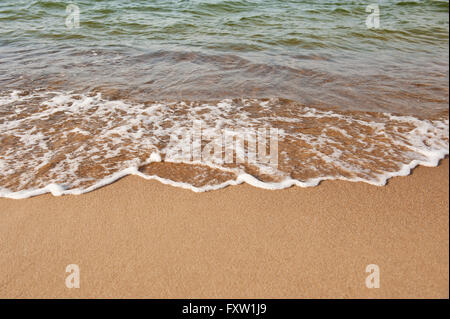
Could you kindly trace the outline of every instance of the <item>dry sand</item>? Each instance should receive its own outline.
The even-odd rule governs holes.
[[[95,297],[202,298],[251,298],[358,297],[366,298],[407,297],[449,297],[449,170],[447,159],[437,168],[418,167],[410,176],[391,179],[386,187],[377,187],[366,184],[337,181],[325,182],[318,187],[304,189],[296,187],[279,191],[267,191],[244,185],[206,193],[196,193],[131,176],[88,194],[58,197],[46,195],[24,200],[0,199],[0,297],[7,298],[61,297],[66,298]],[[81,288],[68,290],[65,285],[67,264],[79,264],[81,272]],[[380,266],[381,280],[379,289],[369,289],[365,287],[366,267],[369,263]]]

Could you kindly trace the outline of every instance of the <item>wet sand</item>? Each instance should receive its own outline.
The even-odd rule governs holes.
[[[278,191],[269,191],[243,185],[205,193],[196,193],[131,176],[85,195],[56,197],[45,195],[23,200],[0,199],[0,297],[13,298],[59,297],[64,298],[98,297],[199,298],[400,298],[449,297],[449,167],[447,158],[436,168],[418,167],[410,176],[393,178],[384,188],[361,183],[330,181],[313,188],[291,188]],[[65,285],[67,264],[78,264],[81,272],[80,289],[68,289]],[[380,288],[368,289],[365,285],[367,264],[377,264],[380,268]]]

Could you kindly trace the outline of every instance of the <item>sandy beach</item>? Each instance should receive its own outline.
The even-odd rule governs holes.
[[[449,0],[387,1],[340,0],[336,1],[206,0],[199,1],[121,0],[97,1],[1,0],[0,9],[0,299],[169,299],[151,302],[179,316],[202,315],[248,314],[274,316],[289,303],[297,314],[299,301],[285,302],[276,310],[267,299],[324,299],[449,298]],[[220,300],[192,309],[193,299],[262,299],[231,310]]]
[[[393,178],[384,188],[366,184],[338,181],[323,182],[319,187],[305,188],[295,187],[278,191],[269,191],[242,185],[204,193],[196,193],[132,176],[84,195],[55,197],[47,195],[22,200],[0,199],[0,298],[7,298],[111,298],[419,298],[449,298],[449,175],[448,158],[437,168],[417,167],[410,176]],[[80,288],[68,289],[65,285],[67,264],[77,264],[80,268]],[[380,288],[368,289],[365,284],[367,264],[377,264],[380,269]]]

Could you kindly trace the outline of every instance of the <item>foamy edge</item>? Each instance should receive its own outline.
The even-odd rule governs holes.
[[[22,199],[49,193],[55,196],[68,195],[78,195],[90,192],[101,187],[108,185],[126,176],[131,175],[139,176],[148,180],[156,180],[164,184],[191,190],[195,192],[202,192],[216,190],[226,187],[246,183],[258,188],[270,190],[277,190],[287,188],[292,186],[307,187],[317,186],[321,182],[327,180],[340,180],[354,182],[363,182],[377,186],[383,186],[392,177],[409,175],[414,168],[419,165],[431,167],[437,167],[440,160],[446,157],[449,153],[448,145],[445,147],[432,150],[414,149],[426,158],[426,160],[413,160],[408,164],[402,164],[399,170],[392,172],[388,172],[378,175],[376,179],[366,179],[358,177],[348,178],[341,176],[323,176],[302,181],[290,178],[286,178],[281,182],[264,182],[247,173],[238,173],[236,179],[227,181],[220,184],[197,187],[185,182],[178,182],[168,179],[162,178],[156,175],[147,175],[139,171],[139,166],[154,162],[162,162],[159,153],[152,153],[148,160],[138,166],[133,166],[119,171],[100,180],[93,185],[86,188],[70,188],[62,184],[51,183],[42,188],[22,190],[15,192],[0,187],[0,197],[15,199]],[[20,99],[18,95],[19,91],[13,91],[9,97],[0,97],[1,103],[7,103],[15,100]],[[394,115],[386,113],[391,119],[400,119],[408,121],[417,121],[416,118],[405,116],[398,117]],[[206,164],[208,166],[224,170],[224,168]],[[448,126],[448,120],[440,123]],[[186,163],[194,165],[203,163]],[[320,117],[317,113],[313,115]],[[337,113],[333,116],[340,116]],[[413,144],[410,148],[414,148]],[[333,112],[330,111],[325,114]]]
[[[124,177],[131,175],[139,176],[147,180],[155,180],[164,184],[189,190],[196,192],[203,192],[217,190],[227,187],[245,183],[258,188],[269,190],[279,190],[295,186],[304,188],[318,186],[322,181],[331,180],[339,180],[351,182],[362,182],[380,187],[385,185],[390,178],[400,176],[406,176],[410,175],[413,169],[419,165],[430,167],[437,167],[440,161],[446,157],[449,153],[448,151],[437,152],[432,160],[426,162],[422,161],[414,160],[408,164],[404,164],[401,169],[395,172],[386,173],[379,182],[357,178],[351,178],[326,176],[318,178],[311,179],[304,182],[293,179],[287,179],[279,183],[263,182],[250,175],[245,173],[241,174],[234,180],[227,181],[221,184],[196,187],[187,183],[174,181],[154,175],[147,175],[142,173],[135,167],[130,167],[114,174],[85,189],[78,188],[72,189],[64,189],[64,187],[58,184],[52,183],[43,188],[38,189],[24,190],[16,192],[12,192],[6,189],[0,189],[0,197],[12,199],[23,199],[45,194],[50,192],[53,196],[72,195],[81,195],[111,184]]]

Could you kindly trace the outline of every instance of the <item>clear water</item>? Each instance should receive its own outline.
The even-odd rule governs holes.
[[[380,28],[371,30],[366,25],[368,1],[352,0],[307,1],[159,0],[66,1],[0,0],[0,189],[3,195],[38,193],[48,185],[63,185],[62,190],[76,189],[80,192],[105,183],[121,172],[137,172],[196,189],[210,189],[241,178],[263,187],[278,188],[294,184],[302,186],[315,185],[319,180],[337,178],[383,184],[388,177],[403,174],[418,163],[433,165],[448,152],[449,18],[449,1],[372,1],[380,8]],[[173,145],[168,142],[171,134],[199,119],[211,126],[219,122],[232,129],[269,126],[281,129],[286,134],[280,142],[279,171],[269,176],[256,173],[254,168],[238,165],[232,168],[204,163],[212,171],[201,170],[195,165],[174,168],[164,157]],[[67,26],[69,3],[79,7],[79,27]],[[149,155],[155,152],[162,155],[162,163],[149,168]],[[163,105],[156,112],[145,112],[145,108]],[[392,113],[403,117],[393,121]],[[333,130],[346,133],[341,135],[331,134]]]
[[[76,88],[86,90],[102,86],[115,87],[133,95],[155,100],[163,98],[186,99],[211,99],[241,97],[284,97],[304,103],[355,109],[420,112],[424,109],[443,109],[448,103],[448,38],[449,30],[448,1],[374,1],[380,7],[380,29],[368,29],[366,25],[368,1],[349,0],[333,1],[287,1],[159,0],[75,1],[80,10],[80,28],[67,29],[66,23],[68,1],[1,0],[0,7],[0,82],[2,88],[33,88],[49,85],[70,89]]]

